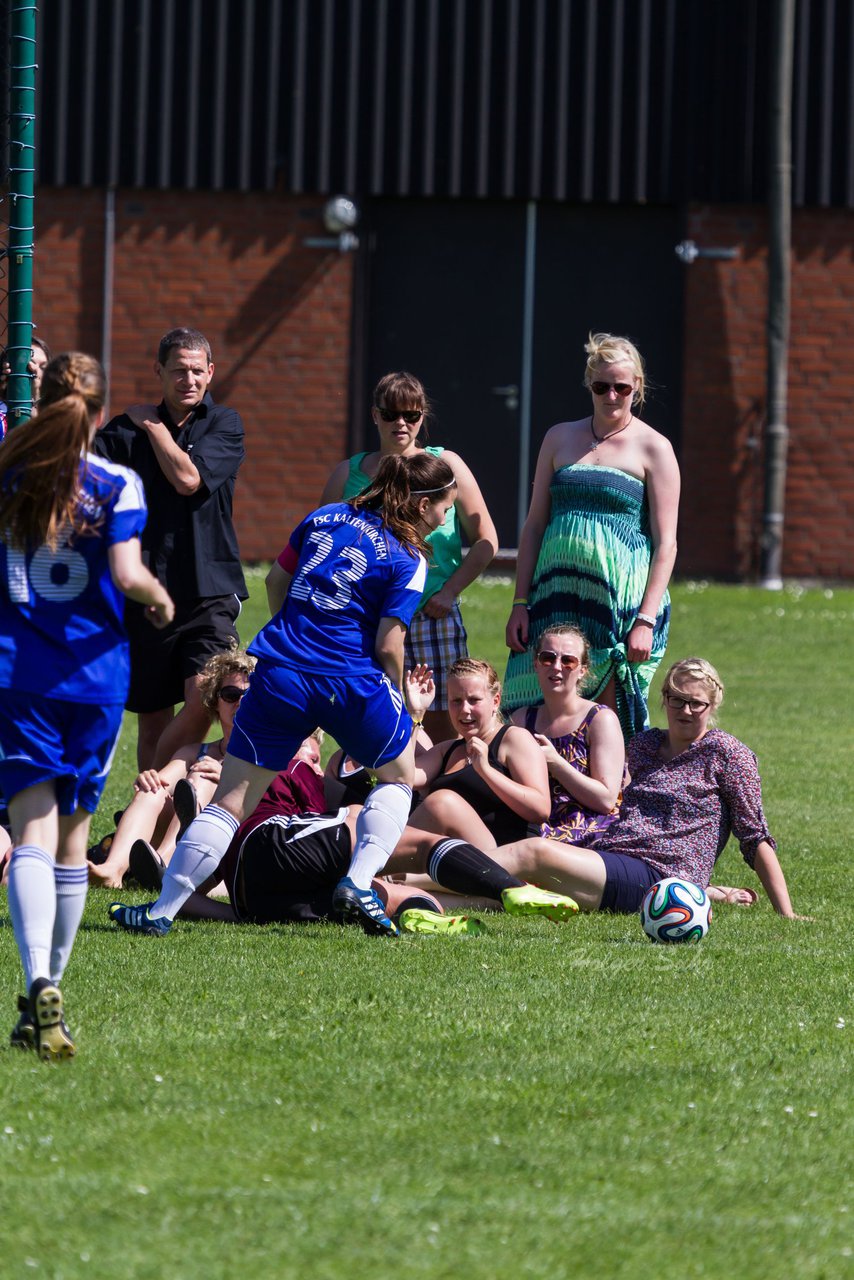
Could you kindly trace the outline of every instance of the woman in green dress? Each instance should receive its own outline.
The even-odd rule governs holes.
[[[454,506],[448,511],[444,524],[426,539],[432,553],[424,592],[406,638],[405,661],[409,669],[423,663],[433,670],[436,692],[433,708],[425,715],[424,727],[433,740],[441,741],[455,736],[447,711],[447,672],[457,659],[467,656],[467,639],[457,597],[482,573],[494,557],[498,546],[496,530],[474,475],[457,453],[424,443],[425,423],[431,412],[424,385],[413,375],[404,371],[385,374],[374,390],[371,414],[379,436],[378,450],[360,453],[339,463],[328,478],[320,505],[346,500],[362,492],[372,482],[384,457],[393,454],[409,458],[421,451],[443,456],[453,470],[457,488]],[[463,552],[463,536],[469,549]]]
[[[676,530],[680,483],[678,464],[669,441],[636,416],[644,402],[645,376],[641,354],[628,339],[599,332],[588,337],[585,383],[591,394],[592,415],[553,426],[547,433],[538,458],[529,513],[520,538],[515,595],[505,637],[511,652],[504,685],[504,708],[508,711],[542,700],[528,643],[552,625],[571,622],[585,632],[590,644],[590,666],[584,695],[616,710],[626,741],[648,726],[647,695],[650,682],[666,648],[670,611],[668,585],[676,556]]]

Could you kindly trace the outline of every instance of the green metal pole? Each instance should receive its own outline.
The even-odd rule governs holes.
[[[10,34],[10,126],[9,245],[8,357],[11,370],[7,386],[8,424],[10,428],[29,419],[32,411],[32,380],[27,370],[32,348],[32,324],[34,213],[36,31],[36,5],[30,0],[12,0]]]

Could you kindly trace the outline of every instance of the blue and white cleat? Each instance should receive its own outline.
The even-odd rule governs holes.
[[[153,903],[144,904],[139,906],[127,906],[121,903],[115,902],[110,905],[109,910],[110,918],[123,930],[133,933],[159,937],[166,936],[172,927],[172,921],[165,917],[150,917],[149,910]]]
[[[334,891],[332,901],[333,909],[349,923],[359,923],[368,934],[395,937],[399,935],[399,928],[389,917],[381,900],[374,890],[361,890],[346,876],[339,882]]]

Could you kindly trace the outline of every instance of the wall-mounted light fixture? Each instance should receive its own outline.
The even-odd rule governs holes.
[[[332,234],[326,237],[307,237],[302,241],[306,246],[326,249],[335,248],[342,252],[355,251],[359,246],[359,239],[353,229],[359,222],[359,210],[354,201],[345,195],[335,195],[328,200],[323,209],[323,220],[326,230]]]
[[[698,258],[725,260],[735,260],[738,256],[738,249],[733,247],[700,247],[692,240],[684,240],[675,246],[675,253],[682,263],[689,266]]]

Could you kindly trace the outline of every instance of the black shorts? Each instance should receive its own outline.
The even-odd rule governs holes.
[[[173,623],[159,631],[144,618],[144,607],[129,601],[124,615],[130,643],[131,677],[126,708],[134,712],[153,712],[174,706],[185,700],[185,682],[200,672],[210,657],[239,642],[235,623],[241,611],[241,603],[236,595],[204,598],[178,605]]]
[[[632,913],[637,912],[649,888],[663,876],[641,859],[627,855],[595,849],[606,866],[606,882],[599,910],[615,913]]]
[[[346,823],[346,808],[334,814],[271,817],[249,834],[240,849],[232,883],[228,887],[234,909],[242,920],[260,924],[299,921],[307,922],[334,919],[332,896],[334,888],[349,868],[352,849],[351,835]]]

